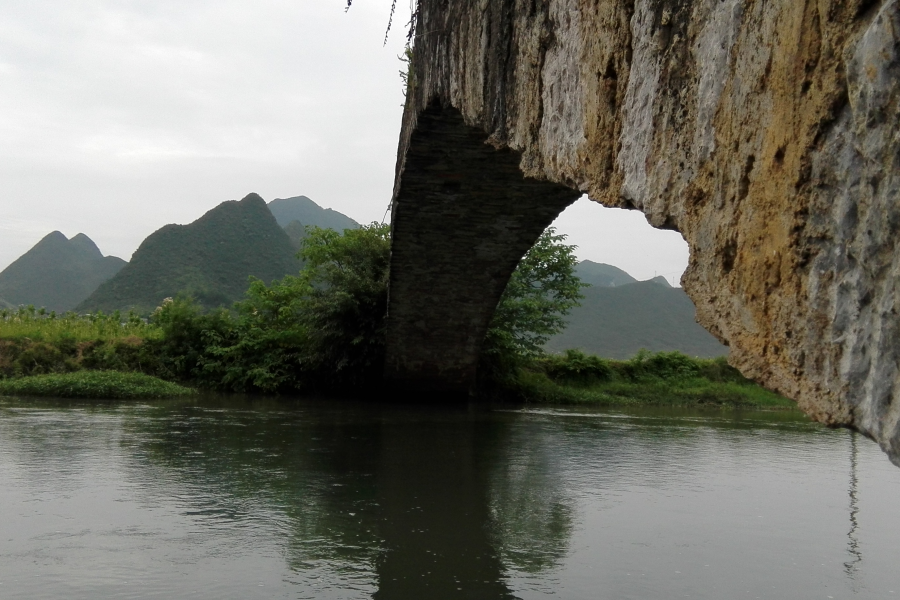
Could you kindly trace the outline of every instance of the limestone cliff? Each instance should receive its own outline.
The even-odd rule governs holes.
[[[653,226],[679,230],[691,247],[691,262],[682,284],[697,306],[699,322],[731,347],[731,361],[745,374],[790,397],[814,418],[831,425],[850,425],[875,438],[897,463],[900,458],[900,92],[900,1],[845,0],[420,0],[410,87],[398,163],[398,195],[412,167],[406,160],[410,145],[429,107],[440,106],[483,134],[487,145],[516,154],[522,177],[583,192],[602,204],[642,210]]]

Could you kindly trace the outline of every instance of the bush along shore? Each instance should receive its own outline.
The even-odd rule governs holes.
[[[58,315],[29,307],[0,311],[0,394],[32,394],[83,397],[155,397],[185,394],[184,386],[226,392],[295,394],[312,393],[377,398],[381,396],[390,245],[389,226],[375,223],[342,233],[309,227],[299,255],[305,267],[296,275],[269,283],[252,279],[244,298],[230,309],[204,310],[188,296],[165,300],[147,319],[131,314]],[[577,304],[584,286],[574,273],[574,249],[550,228],[520,262],[499,302],[484,342],[479,367],[479,394],[482,398],[558,404],[600,404],[705,405],[789,408],[793,403],[746,380],[722,359],[695,359],[676,352],[653,354],[642,352],[629,361],[605,360],[576,351],[547,356],[542,345],[565,325],[563,316]]]
[[[90,371],[86,370],[67,373],[36,375],[0,380],[0,395],[56,397],[94,399],[152,399],[191,395],[197,391],[141,373],[114,371]]]
[[[647,353],[642,351],[628,361],[606,360],[571,350],[562,355],[548,356],[522,366],[516,376],[507,381],[504,388],[511,395],[532,403],[580,405],[631,405],[717,407],[748,407],[783,410],[796,408],[795,402],[767,390],[745,378],[722,357],[714,359],[698,359],[676,352]]]

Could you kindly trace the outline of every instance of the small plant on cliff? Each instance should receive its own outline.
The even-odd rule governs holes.
[[[398,59],[406,66],[398,72],[403,83],[403,92],[404,96],[406,98],[415,85],[415,80],[412,68],[413,50],[410,44],[407,44],[402,55],[398,56]]]

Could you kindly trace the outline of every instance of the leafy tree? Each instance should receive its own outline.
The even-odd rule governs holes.
[[[523,258],[512,275],[496,309],[484,343],[480,368],[482,382],[507,378],[521,362],[543,356],[543,344],[553,335],[565,327],[564,317],[582,298],[581,289],[587,287],[575,274],[577,259],[574,254],[575,246],[565,244],[566,235],[558,234],[553,227],[547,229]]]
[[[306,264],[297,281],[303,288],[304,297],[298,319],[307,332],[309,344],[307,358],[312,368],[331,386],[344,387],[380,379],[383,366],[385,318],[387,310],[387,293],[390,253],[390,229],[388,225],[373,223],[355,230],[346,230],[342,234],[328,229],[311,228],[299,254]]]
[[[147,341],[148,351],[154,354],[160,366],[160,374],[168,379],[193,380],[210,387],[220,387],[215,377],[205,377],[201,367],[209,350],[211,339],[221,340],[235,335],[235,326],[230,314],[224,309],[204,313],[200,305],[191,296],[179,296],[175,298],[166,298],[150,317],[153,323],[161,328],[163,333],[161,339]]]
[[[195,360],[194,371],[198,378],[218,387],[239,391],[257,391],[273,392],[306,389],[340,390],[373,383],[381,378],[384,350],[384,317],[386,313],[387,279],[390,247],[388,226],[375,223],[342,234],[330,229],[308,227],[299,255],[305,266],[297,276],[288,276],[269,285],[260,280],[252,280],[244,300],[235,304],[235,315],[229,327],[216,326],[203,332],[204,353]],[[186,332],[196,329],[186,325]]]

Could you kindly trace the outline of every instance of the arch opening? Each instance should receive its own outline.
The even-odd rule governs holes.
[[[639,282],[662,276],[671,287],[680,287],[680,278],[687,268],[689,257],[689,246],[678,231],[658,229],[650,225],[641,211],[618,208],[608,208],[592,200],[586,195],[582,195],[578,200],[566,208],[551,224],[558,232],[567,235],[567,243],[577,246],[575,253],[579,260],[607,264],[621,269]]]

